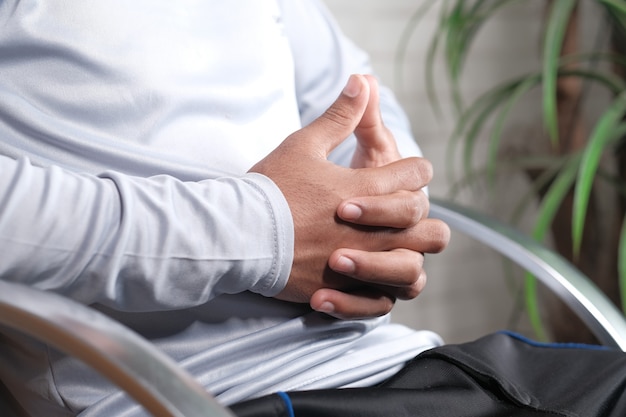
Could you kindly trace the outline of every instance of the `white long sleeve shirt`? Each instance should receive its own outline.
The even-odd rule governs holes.
[[[436,335],[390,324],[388,318],[354,321],[329,320],[305,307],[269,298],[285,287],[293,258],[293,224],[288,206],[278,187],[265,176],[245,173],[292,132],[313,120],[333,102],[351,73],[372,73],[366,55],[342,35],[326,10],[317,0],[210,0],[204,1],[106,0],[4,0],[0,7],[0,277],[67,295],[107,313],[142,334],[174,358],[225,404],[279,390],[368,385],[381,381],[422,350],[441,343]],[[0,338],[0,376],[33,415],[63,415],[108,416],[131,412],[133,402],[78,362],[8,330]],[[381,107],[386,124],[394,133],[403,155],[419,155],[405,117],[388,90],[381,89]],[[348,139],[331,156],[337,164],[349,162],[354,142]]]

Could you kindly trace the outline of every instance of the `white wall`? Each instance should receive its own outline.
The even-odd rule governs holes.
[[[437,74],[437,92],[446,111],[446,117],[437,119],[427,100],[424,78],[424,62],[427,50],[437,19],[437,6],[430,10],[412,37],[404,63],[400,68],[404,78],[401,89],[394,74],[398,68],[394,58],[401,34],[410,17],[423,2],[406,0],[325,0],[348,36],[370,53],[374,67],[384,83],[393,88],[409,115],[415,136],[427,157],[433,161],[436,171],[436,177],[431,185],[431,194],[439,197],[447,196],[451,183],[445,172],[447,143],[453,128],[453,119],[450,115],[449,89],[439,64]],[[505,277],[501,260],[486,249],[454,232],[450,247],[442,254],[429,256],[426,263],[429,280],[425,292],[416,300],[409,302],[399,302],[394,315],[395,320],[421,328],[428,328],[437,331],[449,342],[469,340],[491,331],[508,328],[524,331],[528,328],[524,320],[516,325],[513,289],[520,281],[509,282]],[[537,48],[544,2],[528,1],[505,9],[483,29],[467,63],[467,75],[463,80],[462,87],[465,97],[472,98],[496,81],[537,68],[539,54]],[[515,121],[508,132],[523,139],[538,110],[529,106],[516,112]],[[482,196],[476,200],[466,196],[460,199],[496,213],[500,210],[497,202],[485,206],[487,199]],[[523,179],[512,177],[505,181],[505,187],[525,186]]]

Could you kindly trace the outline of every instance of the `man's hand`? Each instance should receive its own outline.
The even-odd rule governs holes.
[[[343,222],[336,215],[337,206],[355,196],[362,196],[358,202],[366,209],[369,197],[419,192],[430,180],[433,169],[425,159],[408,158],[375,168],[350,169],[337,166],[327,160],[328,154],[357,128],[367,132],[368,127],[364,122],[373,120],[369,115],[370,84],[364,76],[352,76],[340,97],[323,115],[308,126],[292,134],[275,150],[251,169],[272,179],[285,195],[294,219],[295,237],[294,261],[287,286],[276,298],[297,302],[310,302],[313,307],[338,317],[366,317],[385,314],[392,308],[395,297],[412,298],[421,290],[415,283],[415,275],[420,274],[422,259],[419,253],[425,249],[422,236],[427,233],[421,225],[410,221],[411,227],[398,228],[358,226],[359,221]],[[329,298],[337,302],[329,305],[329,299],[321,299],[319,306],[311,297],[320,289],[340,289],[344,298]],[[376,216],[375,209],[363,218],[367,221],[368,216]],[[344,264],[346,259],[353,261],[354,267]],[[329,262],[337,268],[339,272],[329,269]],[[379,200],[374,200],[374,206],[380,206]],[[396,158],[397,151],[388,158]],[[444,235],[439,241],[448,241]],[[337,254],[350,255],[343,258]],[[397,200],[406,202],[405,197]],[[434,251],[442,248],[430,248]]]
[[[429,162],[419,158],[402,159],[387,165],[373,168],[351,169],[337,166],[327,160],[328,154],[357,128],[367,108],[371,87],[364,76],[352,76],[344,91],[333,105],[319,118],[308,126],[292,134],[275,150],[251,169],[272,179],[282,191],[290,207],[294,219],[295,237],[294,263],[286,288],[276,297],[284,300],[314,303],[311,298],[316,291],[324,288],[340,290],[351,297],[350,302],[334,304],[331,311],[324,304],[320,309],[338,317],[364,317],[384,314],[391,309],[394,297],[411,297],[414,290],[407,290],[401,281],[408,275],[404,269],[420,269],[420,261],[414,256],[415,266],[399,255],[405,252],[418,252],[424,250],[424,229],[418,224],[410,228],[362,227],[342,221],[337,217],[336,210],[341,203],[355,196],[369,197],[421,190],[430,179],[432,170]],[[360,253],[375,253],[375,257],[366,257],[361,264],[371,271],[366,280],[357,280],[331,270],[327,265],[331,256],[339,248],[349,248]],[[331,262],[341,263],[341,258],[332,258]],[[391,250],[392,256],[378,256]],[[352,260],[361,259],[353,253]]]
[[[412,251],[405,248],[400,248],[385,252],[369,252],[345,248],[336,250],[329,260],[329,267],[335,271],[365,282],[376,282],[376,277],[395,277],[395,280],[387,280],[387,286],[380,286],[378,292],[368,288],[369,298],[376,297],[377,304],[382,305],[385,300],[390,310],[396,298],[411,299],[419,295],[426,283],[426,274],[423,268],[424,257],[423,253],[433,253],[441,251],[447,245],[449,238],[449,229],[445,223],[437,220],[427,219],[429,204],[426,194],[422,190],[412,191],[401,190],[388,195],[354,198],[342,202],[337,211],[338,216],[345,221],[366,226],[397,228],[401,229],[419,226],[423,236],[421,249]],[[357,144],[351,165],[353,168],[378,167],[401,159],[394,137],[384,124],[380,113],[378,84],[373,76],[365,76],[369,84],[370,94],[367,107],[355,131]],[[311,300],[311,306],[316,310],[333,312],[338,310],[344,312],[361,304],[360,309],[364,310],[371,301],[361,294],[352,294],[339,290],[324,288],[315,292]],[[425,181],[429,182],[432,178],[432,169]]]

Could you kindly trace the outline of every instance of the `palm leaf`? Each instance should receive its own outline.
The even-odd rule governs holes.
[[[402,91],[404,88],[404,78],[402,72],[402,65],[405,61],[406,54],[409,42],[413,34],[417,28],[419,22],[435,3],[435,0],[426,1],[412,14],[402,32],[395,55],[395,77],[396,91]]]
[[[587,62],[597,62],[595,61],[606,62],[618,65],[626,69],[626,56],[612,52],[600,51],[592,51],[590,52],[584,52],[572,54],[561,57],[561,65],[567,66],[573,64]]]
[[[508,97],[511,91],[515,89],[519,82],[517,79],[513,81],[493,89],[479,97],[460,117],[452,133],[448,142],[447,161],[446,165],[449,169],[448,176],[454,178],[453,170],[456,165],[454,162],[454,157],[459,141],[464,137],[466,152],[464,152],[465,157],[465,176],[471,175],[471,160],[472,150],[466,148],[471,148],[477,136],[483,128],[486,121],[498,105]]]
[[[574,195],[572,229],[573,249],[576,256],[579,254],[582,240],[585,219],[592,187],[596,172],[603,152],[611,142],[621,137],[621,130],[618,126],[626,113],[626,90],[618,96],[604,113],[596,125],[583,152],[582,160]]]
[[[510,95],[510,91],[514,91],[517,85],[507,85],[502,89],[493,91],[485,96],[485,103],[481,110],[470,124],[464,138],[463,166],[465,175],[470,175],[473,169],[472,164],[472,160],[477,140],[487,121],[496,111],[500,106]]]
[[[521,97],[537,85],[538,82],[535,77],[529,77],[519,83],[513,91],[501,110],[500,113],[494,123],[492,130],[489,147],[487,164],[490,181],[492,184],[495,180],[495,177],[499,145],[505,123],[508,118],[509,114]]]
[[[576,178],[580,157],[575,157],[570,159],[562,170],[561,170],[542,201],[533,232],[533,237],[539,241],[543,241],[550,228],[550,226],[564,198],[570,190]],[[536,335],[541,340],[547,340],[546,334],[541,320],[538,302],[536,278],[531,273],[526,273],[525,280],[525,294],[526,306],[531,324]]]
[[[525,169],[540,169],[541,173],[530,185],[529,189],[519,198],[516,205],[512,211],[509,220],[511,224],[518,224],[523,213],[527,210],[528,206],[536,200],[537,196],[541,194],[541,190],[548,189],[550,185],[572,156],[572,155],[561,156],[549,155],[536,156],[521,158],[516,158],[517,161],[512,162],[515,167],[519,167],[520,170]],[[512,164],[507,161],[507,166]]]
[[[440,22],[437,31],[433,37],[428,49],[426,59],[426,68],[425,72],[427,97],[436,115],[441,117],[441,110],[436,92],[434,79],[435,67],[435,60],[441,39],[444,37],[447,27],[445,23],[446,21],[446,15],[448,0],[444,0],[439,18]]]
[[[547,24],[543,52],[543,103],[544,123],[554,146],[558,146],[558,139],[559,135],[558,128],[556,95],[559,61],[564,37],[570,17],[576,4],[576,0],[553,0],[553,2]]]
[[[460,90],[460,79],[465,59],[474,40],[479,30],[487,20],[503,6],[514,1],[521,1],[519,0],[490,0],[492,1],[479,0],[470,5],[467,0],[457,0],[455,4],[446,11],[446,33],[445,52],[446,64],[448,71],[448,76],[452,86],[452,99],[458,113],[462,112],[464,107],[462,97]]]
[[[622,1],[614,0],[599,0],[599,2],[609,9],[609,11],[617,15],[623,17],[621,18],[626,17],[626,2],[625,4],[623,0]]]
[[[623,42],[626,37],[626,5],[623,0],[600,0],[600,4],[602,4],[606,9],[611,20],[611,25],[614,31],[614,35],[617,39],[617,42]]]
[[[491,176],[495,175],[495,167],[497,163],[497,151],[505,122],[515,103],[526,93],[541,83],[543,73],[536,73],[526,74],[491,89],[482,95],[461,115],[449,140],[448,154],[447,158],[448,176],[454,178],[453,170],[456,165],[453,158],[460,139],[463,138],[464,149],[462,155],[463,176],[469,176],[474,168],[472,162],[479,135],[485,129],[489,118],[500,109],[499,114],[492,129],[488,162]],[[557,72],[561,76],[571,76],[580,77],[597,83],[607,88],[611,93],[616,94],[626,89],[626,82],[615,75],[593,70],[581,69],[568,69]]]

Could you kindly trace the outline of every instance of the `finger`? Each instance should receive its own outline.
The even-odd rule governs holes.
[[[412,227],[428,215],[429,205],[428,199],[425,193],[422,191],[411,192],[402,190],[388,195],[352,198],[341,203],[337,210],[337,215],[343,220],[351,223],[363,225],[388,227],[397,228],[405,228]]]
[[[362,183],[368,186],[367,194],[362,195],[380,195],[393,193],[399,190],[416,191],[420,190],[426,186],[433,178],[433,170],[432,163],[428,160],[424,158],[414,157],[404,158],[380,167],[359,169],[354,171],[354,175],[361,176]]]
[[[348,293],[337,290],[329,289],[324,288],[316,291],[311,298],[310,303],[311,308],[317,311],[325,313],[340,319],[357,319],[377,317],[384,315],[390,312],[394,305],[395,301],[394,297],[382,291],[372,288],[365,287]]]
[[[405,230],[407,234],[406,241],[411,242],[407,246],[394,246],[399,242],[393,243],[394,247],[403,247],[424,253],[438,253],[444,250],[447,246],[450,240],[450,228],[446,223],[438,219],[425,218],[420,221],[413,227]]]
[[[377,245],[378,249],[372,251],[387,251],[401,248],[424,253],[438,253],[444,250],[448,245],[450,238],[450,229],[448,225],[439,219],[426,218],[419,221],[415,226],[405,229],[381,229],[371,232],[377,235],[372,237],[373,241],[378,240]]]
[[[424,255],[418,252],[405,249],[399,249],[383,252],[371,252],[348,249],[337,249],[329,259],[329,267],[336,272],[350,277],[371,285],[375,285],[379,288],[399,299],[412,299],[418,296],[423,290],[426,284],[426,275],[423,269]]]
[[[354,133],[358,132],[362,133],[362,142],[369,147],[376,147],[380,142],[380,137],[384,127],[380,111],[380,105],[379,86],[376,78],[370,75],[364,75],[364,77],[369,86],[369,96],[367,106],[361,119]]]
[[[439,253],[447,247],[450,239],[450,230],[448,225],[442,221],[437,219],[426,218],[421,220],[415,225],[409,228],[404,229],[381,227],[358,226],[362,232],[359,236],[358,247],[354,244],[346,245],[346,247],[355,248],[372,252],[384,252],[396,249],[407,249],[418,252],[425,253]]]
[[[357,146],[352,160],[351,167],[356,168],[372,167],[384,165],[394,161],[400,159],[400,154],[394,138],[392,134],[386,127],[383,122],[380,110],[380,100],[378,83],[375,77],[370,75],[364,75],[369,84],[369,99],[364,114],[354,132],[357,139]]]
[[[344,140],[353,133],[360,121],[365,111],[369,97],[369,84],[364,75],[351,75],[347,83],[339,97],[322,115],[300,131],[302,134],[297,136],[310,137],[309,144],[312,151],[318,152],[321,157],[326,158],[330,152]]]

